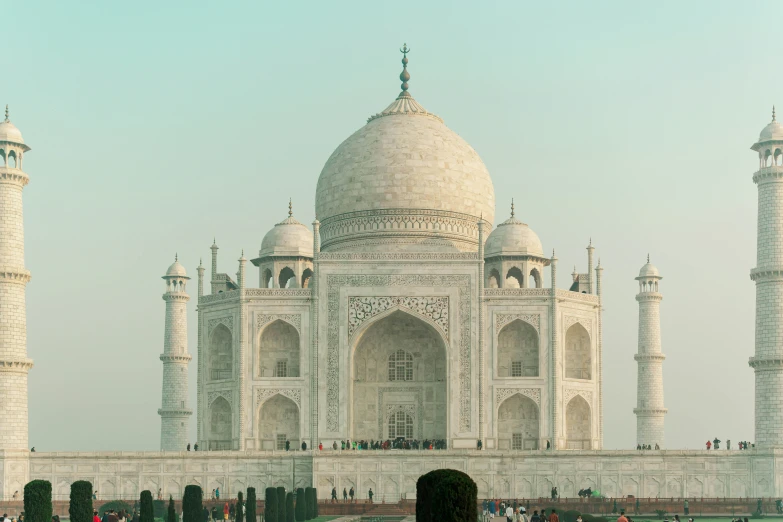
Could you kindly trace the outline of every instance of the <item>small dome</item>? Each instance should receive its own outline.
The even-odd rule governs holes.
[[[166,277],[187,277],[186,271],[183,265],[179,263],[175,256],[175,261],[168,269],[166,273]]]
[[[261,243],[259,257],[276,256],[292,256],[313,258],[313,233],[304,225],[292,217],[292,213],[289,209],[289,217],[274,226],[264,237]]]
[[[649,262],[649,255],[647,262],[641,269],[639,274],[639,278],[648,278],[650,277],[661,278],[660,274],[658,270],[654,265]]]
[[[9,121],[4,121],[0,123],[0,141],[4,141],[16,143],[21,144],[25,144],[21,133],[18,128]]]
[[[512,207],[512,216],[507,220],[500,224],[488,237],[485,244],[485,258],[504,255],[526,255],[531,256],[544,257],[542,243],[536,233],[526,224],[520,221],[514,217]]]
[[[783,140],[783,128],[776,120],[772,120],[761,132],[759,138],[759,142],[769,141],[774,140]]]

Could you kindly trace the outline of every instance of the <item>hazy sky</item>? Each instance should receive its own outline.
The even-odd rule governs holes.
[[[769,119],[772,103],[783,103],[783,68],[779,67],[781,2],[367,2],[27,2],[15,3],[3,21],[3,67],[0,96],[32,149],[24,161],[32,182],[25,190],[26,264],[34,276],[27,290],[29,354],[37,363],[30,374],[30,444],[43,451],[158,449],[164,310],[162,276],[176,253],[194,279],[200,256],[208,262],[213,235],[220,246],[220,270],[234,274],[241,249],[254,255],[266,230],[285,217],[290,196],[299,221],[312,222],[316,181],[324,162],[337,145],[398,95],[401,43],[410,45],[410,91],[426,109],[439,115],[480,153],[493,178],[498,205],[496,223],[505,219],[513,196],[518,215],[540,235],[546,251],[556,248],[562,275],[586,267],[586,245],[590,236],[604,267],[604,447],[631,448],[635,440],[637,313],[635,278],[648,252],[664,277],[661,283],[667,447],[694,449],[713,437],[735,441],[753,438],[753,372],[746,363],[754,348],[754,286],[748,275],[755,262],[756,190],[751,178],[758,161],[749,148]],[[190,351],[196,353],[195,297],[189,307]],[[195,406],[195,360],[191,365],[191,404]]]

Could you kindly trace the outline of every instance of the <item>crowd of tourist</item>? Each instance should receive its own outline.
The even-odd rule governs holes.
[[[713,449],[716,450],[720,449],[720,444],[723,442],[716,437],[713,441],[708,440],[706,443],[706,449],[709,450]],[[742,450],[746,450],[755,448],[755,444],[747,441],[740,441],[737,445],[737,449]],[[726,440],[726,449],[731,451],[731,440]]]
[[[654,448],[650,445],[642,444],[637,444],[636,450],[651,450]],[[660,450],[660,446],[657,442],[654,447],[655,450]]]

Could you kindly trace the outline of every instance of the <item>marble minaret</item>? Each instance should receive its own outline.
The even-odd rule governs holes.
[[[5,120],[0,123],[0,311],[0,391],[0,450],[28,449],[28,373],[34,364],[27,356],[26,303],[25,299],[26,285],[30,280],[30,273],[24,266],[24,237],[22,193],[30,178],[22,169],[24,154],[31,149],[24,142],[21,132],[10,122],[8,110],[6,105]]]
[[[756,268],[752,269],[750,276],[756,285],[755,352],[749,363],[755,372],[755,445],[762,448],[783,447],[783,344],[783,151],[783,129],[777,121],[773,107],[772,120],[761,132],[759,139],[751,148],[758,152],[759,168],[752,177],[758,189],[757,256]]]
[[[659,282],[662,278],[657,268],[651,264],[648,255],[647,262],[642,268],[639,275],[636,279],[639,283],[639,294],[635,297],[639,304],[638,351],[634,358],[638,364],[637,393],[637,407],[633,410],[637,417],[637,444],[648,445],[654,448],[656,444],[663,448],[664,444],[664,417],[667,411],[664,405],[662,366],[665,357],[661,352],[660,319],[660,303],[663,297],[659,292]]]
[[[164,352],[160,357],[163,364],[162,407],[157,411],[161,417],[161,451],[184,451],[188,443],[188,426],[189,418],[192,413],[188,406],[188,364],[192,357],[188,354],[187,335],[187,303],[190,298],[186,291],[186,284],[189,279],[183,266],[176,260],[169,268],[163,278],[166,282],[166,291],[163,295],[163,299],[166,303],[166,312],[164,342]]]

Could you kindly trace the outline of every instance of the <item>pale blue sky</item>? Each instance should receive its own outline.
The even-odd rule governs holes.
[[[24,2],[14,4],[3,19],[3,66],[0,99],[32,148],[24,163],[32,181],[25,191],[26,262],[34,277],[28,288],[29,354],[37,363],[30,375],[30,443],[40,450],[158,449],[163,309],[161,276],[177,252],[193,278],[200,256],[208,261],[213,235],[220,246],[220,270],[234,274],[240,251],[255,253],[265,232],[285,215],[289,196],[298,219],[311,222],[317,175],[334,147],[398,95],[401,43],[410,45],[410,91],[425,108],[439,115],[479,152],[493,176],[500,221],[514,196],[518,215],[539,234],[547,251],[556,248],[562,275],[586,266],[585,248],[590,235],[605,268],[604,363],[604,434],[606,448],[632,447],[635,437],[636,343],[637,313],[635,277],[649,251],[662,273],[662,316],[668,447],[701,447],[707,437],[736,440],[753,438],[753,372],[746,364],[753,351],[754,286],[747,276],[755,261],[756,188],[750,180],[757,160],[749,148],[770,118],[771,104],[783,102],[779,2],[252,2]],[[190,353],[196,353],[195,302],[190,302]],[[195,364],[191,364],[192,401],[195,406]]]

